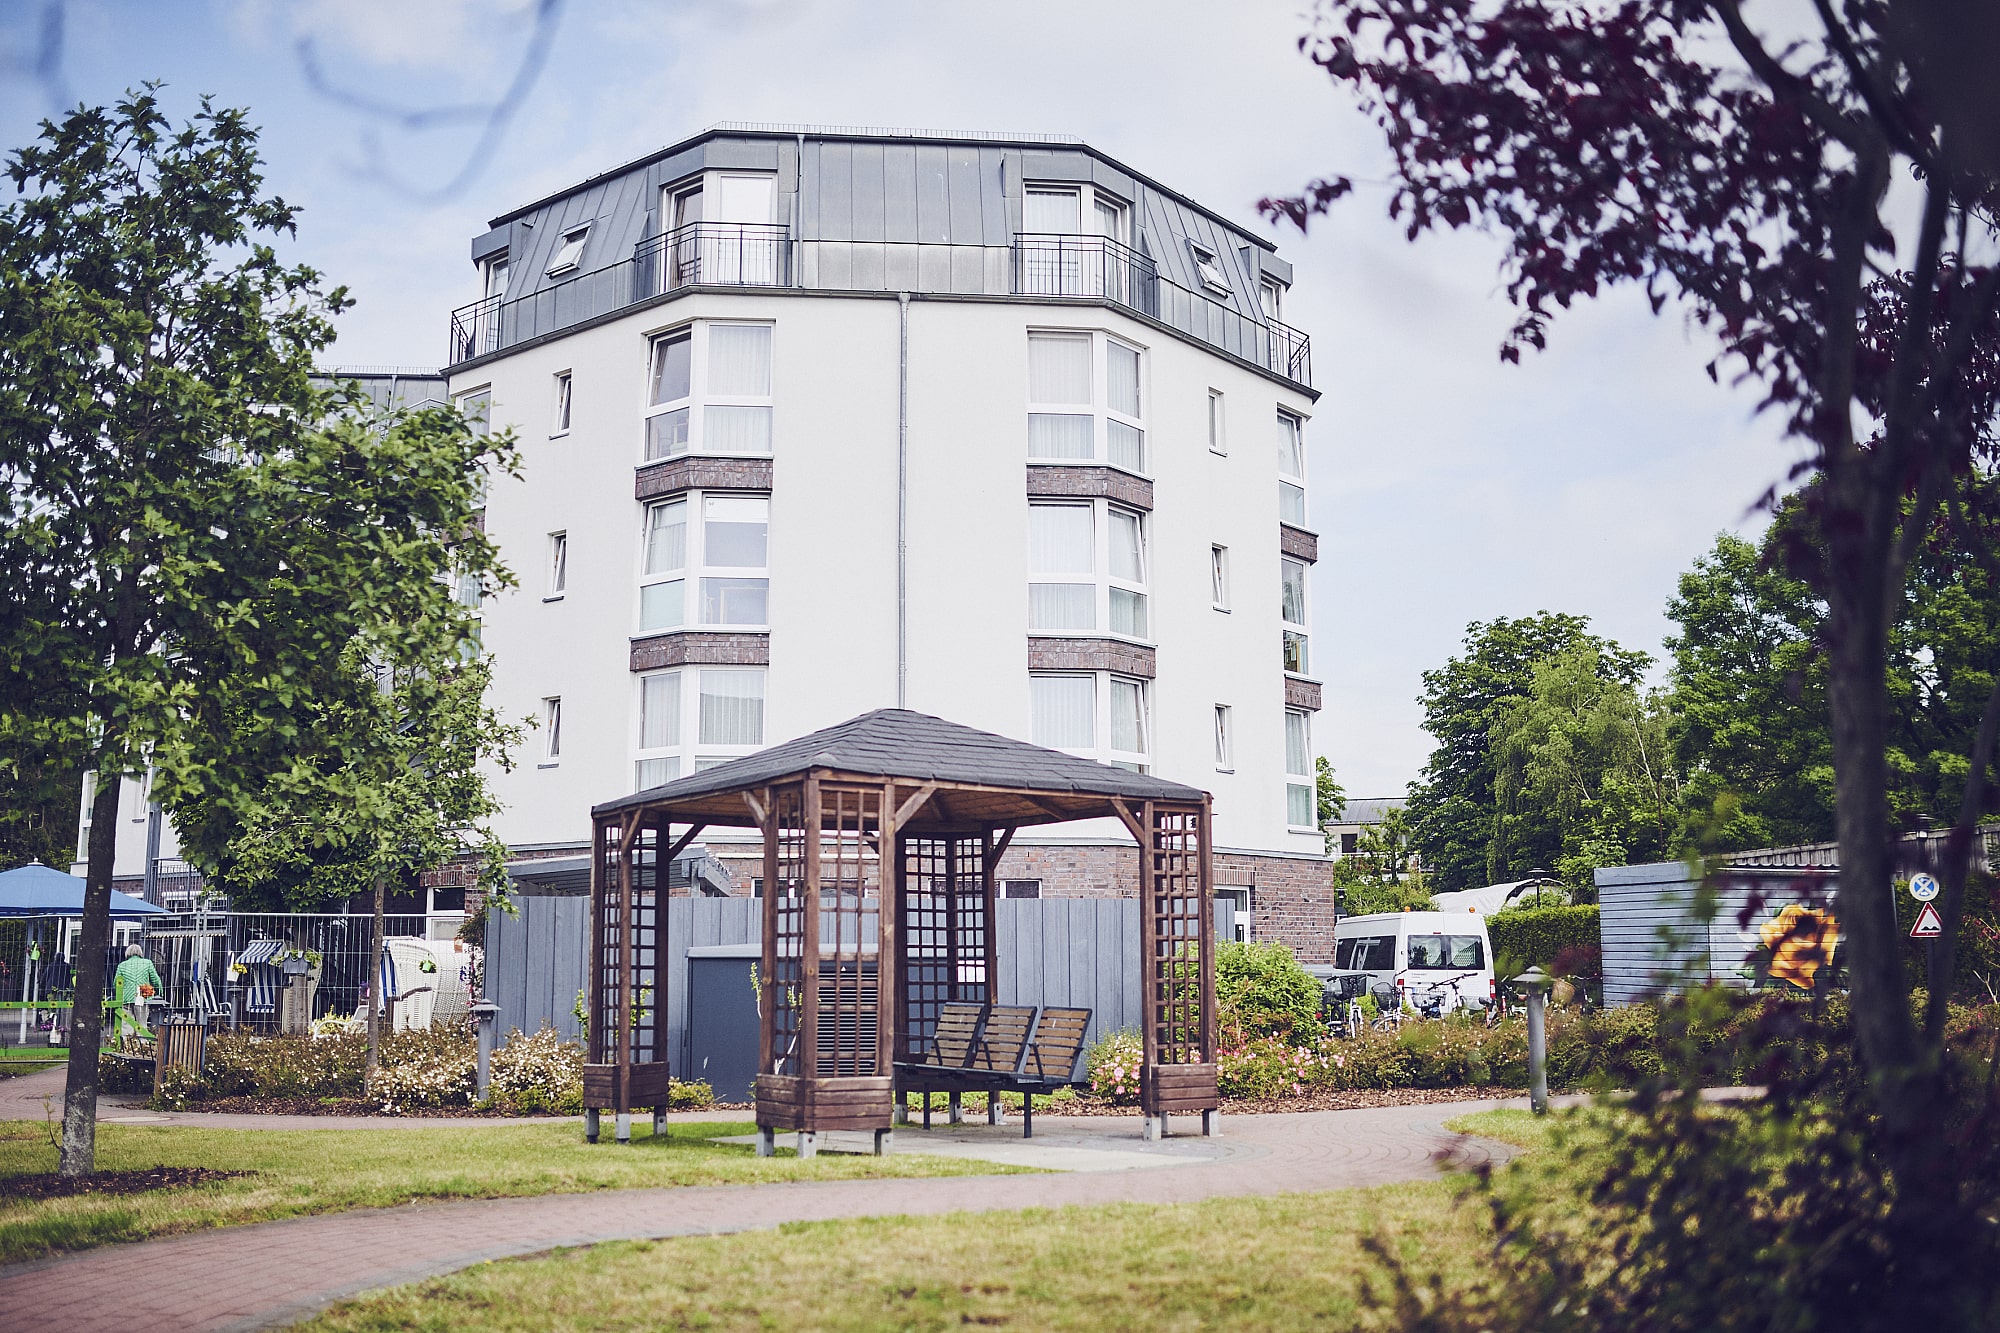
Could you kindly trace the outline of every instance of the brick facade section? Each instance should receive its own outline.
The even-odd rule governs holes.
[[[1280,543],[1283,554],[1315,564],[1318,557],[1318,537],[1311,532],[1281,523],[1280,528]]]
[[[1323,688],[1321,683],[1287,676],[1285,681],[1286,707],[1316,712],[1322,709]]]
[[[1110,671],[1151,680],[1157,675],[1155,648],[1107,639],[1029,637],[1028,642],[1028,669],[1033,670]]]
[[[630,649],[629,669],[634,672],[692,664],[707,665],[769,665],[769,634],[676,631],[634,640]]]
[[[1150,512],[1153,508],[1153,485],[1151,481],[1109,467],[1030,464],[1027,468],[1026,494],[1031,497],[1106,498],[1128,506]]]
[[[634,497],[642,501],[693,489],[716,489],[769,491],[772,487],[773,462],[767,459],[731,459],[683,457],[646,465],[637,470]]]

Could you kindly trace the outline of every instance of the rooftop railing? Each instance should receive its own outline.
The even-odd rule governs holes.
[[[833,291],[902,291],[1103,301],[1160,323],[1188,337],[1302,385],[1311,385],[1310,341],[1305,334],[1263,314],[1249,314],[1162,276],[1151,258],[1106,236],[1020,232],[1005,246],[795,239],[779,224],[694,223],[638,243],[631,258],[518,297],[493,296],[455,310],[451,320],[449,365],[488,355],[672,292],[700,287],[776,287]]]

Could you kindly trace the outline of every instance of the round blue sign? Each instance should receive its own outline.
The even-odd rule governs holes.
[[[1921,902],[1928,902],[1936,898],[1940,891],[1940,885],[1937,879],[1928,873],[1918,873],[1910,879],[1908,889],[1912,897]]]

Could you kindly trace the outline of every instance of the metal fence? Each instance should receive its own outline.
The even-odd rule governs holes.
[[[1300,384],[1311,384],[1310,340],[1305,334],[1259,312],[1250,312],[1161,276],[1151,258],[1106,236],[1019,232],[1008,246],[794,238],[778,225],[699,223],[641,241],[628,258],[516,297],[492,296],[453,311],[449,339],[449,365],[503,350],[680,289],[701,285],[844,291],[907,291],[1103,300]]]
[[[1087,1040],[1140,1023],[1142,1007],[1139,904],[1135,899],[1004,899],[996,903],[997,1003],[1078,1006],[1093,1010]],[[515,1027],[530,1033],[547,1024],[568,1039],[581,1035],[576,1002],[586,983],[588,899],[575,896],[519,896],[517,916],[491,912],[486,924],[485,995],[499,1006],[498,1030],[502,1036]],[[742,995],[708,996],[690,988],[689,950],[761,943],[761,898],[674,898],[667,905],[668,1048],[675,1071],[687,1070],[691,1023],[705,1005],[741,1003]],[[1227,902],[1217,903],[1216,939],[1234,938],[1234,910]]]

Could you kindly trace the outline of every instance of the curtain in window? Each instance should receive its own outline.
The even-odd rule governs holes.
[[[1143,682],[1114,677],[1111,681],[1111,748],[1117,752],[1143,754],[1147,751],[1145,689]]]
[[[1288,414],[1280,413],[1278,419],[1280,427],[1279,460],[1281,475],[1293,477],[1304,477],[1304,457],[1301,422]]]
[[[1144,594],[1114,587],[1109,590],[1110,629],[1115,633],[1137,638],[1148,637],[1147,598]]]
[[[1024,230],[1033,233],[1078,233],[1081,229],[1080,193],[1075,190],[1053,190],[1031,189],[1026,192],[1024,200]]]
[[[1135,472],[1145,472],[1144,432],[1128,424],[1115,420],[1107,420],[1107,460],[1114,465]]]
[[[679,775],[680,762],[678,756],[637,760],[634,790],[646,790],[676,779]]]
[[[643,677],[641,681],[640,731],[639,746],[642,750],[672,748],[680,745],[680,672],[670,672]]]
[[[714,324],[708,330],[707,393],[717,396],[763,397],[771,393],[771,328],[767,325]]]
[[[702,623],[710,625],[757,626],[768,624],[768,578],[702,578],[701,583],[702,605]]]
[[[686,536],[687,506],[684,500],[650,506],[648,514],[648,528],[644,571],[648,574],[677,572],[685,568],[687,551]]]
[[[703,669],[700,674],[700,744],[761,746],[763,737],[764,673],[759,670]]]
[[[1094,609],[1096,585],[1068,583],[1030,583],[1029,588],[1029,629],[1053,631],[1087,631],[1095,629]]]
[[[1141,520],[1137,514],[1112,508],[1109,512],[1110,540],[1110,569],[1113,577],[1136,583],[1145,583],[1145,569]]]
[[[1280,480],[1279,484],[1280,498],[1280,515],[1281,521],[1302,527],[1306,522],[1305,490],[1298,485]]]
[[[1031,679],[1031,735],[1036,744],[1059,749],[1089,749],[1095,747],[1096,681],[1090,675],[1033,675]]]
[[[1030,413],[1029,418],[1029,458],[1040,460],[1088,460],[1094,457],[1093,427],[1094,417],[1087,415]]]
[[[1294,624],[1306,624],[1306,567],[1303,562],[1288,558],[1281,561],[1281,613],[1284,621]]]
[[[1094,568],[1092,510],[1087,504],[1030,504],[1029,569],[1035,573],[1092,573]]]
[[[1140,352],[1116,342],[1108,342],[1108,405],[1113,410],[1135,418],[1141,417],[1140,384]]]
[[[1091,404],[1091,340],[1089,335],[1029,334],[1029,400],[1034,403]]]
[[[772,451],[772,408],[760,406],[711,405],[703,408],[704,448],[715,453],[768,454]]]
[[[1289,826],[1303,828],[1312,828],[1316,826],[1316,792],[1312,785],[1294,783],[1287,786],[1287,817]]]
[[[1313,772],[1310,751],[1308,716],[1303,712],[1288,710],[1286,714],[1286,771],[1289,776],[1311,776]]]

